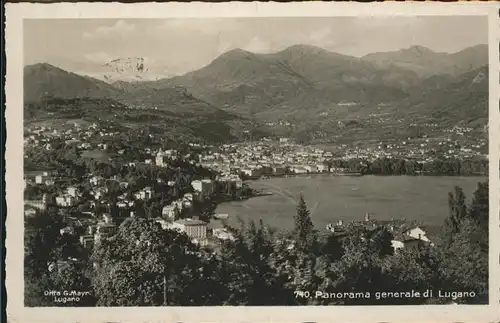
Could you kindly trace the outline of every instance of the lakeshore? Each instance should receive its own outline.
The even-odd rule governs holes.
[[[267,224],[278,229],[289,229],[293,227],[293,218],[298,197],[302,192],[311,212],[311,217],[315,226],[319,230],[323,230],[327,224],[338,220],[349,221],[362,220],[365,214],[369,212],[378,220],[404,219],[411,221],[418,221],[428,226],[431,231],[438,231],[448,213],[447,194],[457,185],[462,187],[467,196],[471,196],[478,182],[484,181],[487,177],[425,176],[377,176],[373,175],[357,176],[335,176],[331,174],[281,177],[248,181],[246,182],[250,187],[258,192],[274,193],[239,201],[225,202],[217,206],[216,213],[229,214],[227,223],[232,226],[239,226],[238,217],[245,221],[252,220],[257,222],[261,219]],[[214,220],[210,222],[211,227],[221,227],[221,221]]]
[[[292,174],[280,175],[276,175],[272,174],[263,176],[255,176],[253,177],[247,176],[247,181],[250,182],[254,181],[271,179],[276,178],[289,178],[319,176],[317,175],[334,177],[339,176],[345,177],[376,176],[384,177],[399,176],[419,177],[419,176],[442,177],[486,177],[489,175],[485,172],[481,172],[473,173],[469,175],[461,175],[461,176],[446,174],[420,171],[413,174],[376,174],[356,172],[315,172]]]

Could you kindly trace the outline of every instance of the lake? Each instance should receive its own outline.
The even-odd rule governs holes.
[[[238,217],[244,220],[252,219],[257,222],[261,219],[267,224],[278,229],[291,229],[298,199],[302,193],[310,211],[313,222],[318,230],[323,230],[327,224],[340,219],[346,222],[352,220],[363,220],[366,213],[371,213],[374,219],[382,220],[399,219],[416,220],[427,226],[433,231],[438,230],[448,215],[448,192],[453,191],[454,186],[460,186],[464,191],[469,202],[478,182],[486,181],[488,177],[408,176],[348,176],[315,175],[285,178],[274,178],[249,182],[250,186],[273,194],[242,201],[223,203],[217,207],[216,213],[229,214],[228,225],[239,227]],[[210,227],[221,227],[220,221],[212,220]]]

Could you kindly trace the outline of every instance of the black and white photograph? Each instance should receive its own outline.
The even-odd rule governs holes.
[[[492,299],[490,280],[490,196],[490,169],[499,163],[490,164],[490,76],[489,59],[489,15],[415,15],[358,16],[99,18],[23,19],[22,24],[22,109],[22,165],[23,181],[23,307],[115,307],[300,306],[437,305],[488,305]]]

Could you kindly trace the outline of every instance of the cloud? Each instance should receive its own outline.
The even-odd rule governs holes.
[[[249,43],[242,47],[244,49],[251,52],[260,53],[266,53],[271,51],[272,47],[270,42],[262,40],[262,39],[257,36],[254,36]]]
[[[113,36],[117,34],[121,34],[133,32],[135,29],[135,25],[127,22],[123,20],[118,20],[114,25],[108,26],[103,26],[99,27],[93,32],[83,32],[83,39],[91,39],[107,37]]]
[[[178,31],[183,32],[193,32],[204,35],[215,36],[221,34],[238,34],[238,32],[245,25],[237,19],[229,18],[183,18],[179,19],[168,19],[157,25],[157,30],[161,32],[174,32]]]
[[[107,53],[103,52],[94,52],[96,53],[91,53],[85,54],[83,55],[85,59],[94,63],[104,64],[116,59],[116,57],[112,56]]]
[[[324,28],[313,31],[309,36],[309,40],[313,42],[320,42],[325,40],[329,37],[330,37],[332,32],[331,28]]]

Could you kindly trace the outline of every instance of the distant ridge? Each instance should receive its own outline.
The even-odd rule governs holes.
[[[85,97],[94,98],[113,97],[117,95],[119,90],[107,83],[91,77],[78,75],[47,63],[37,63],[39,64],[29,65],[24,67],[24,97],[25,101],[39,101],[46,97],[75,98]]]
[[[294,55],[304,58],[310,55],[326,54],[332,57],[343,58],[347,60],[363,60],[380,65],[395,65],[404,69],[419,72],[426,70],[421,76],[426,77],[437,74],[459,74],[479,67],[487,63],[488,51],[488,46],[484,44],[468,47],[454,53],[439,53],[420,45],[416,45],[398,50],[392,51],[370,53],[361,57],[356,57],[329,51],[317,46],[305,44],[296,44],[272,53],[264,54],[258,54],[239,48],[227,51],[209,63],[205,67],[211,64],[218,59],[240,58],[244,56],[248,58],[255,56],[279,56],[290,59],[298,59]],[[163,71],[153,69],[144,57],[118,57],[102,65],[103,71],[89,73],[95,78],[110,83],[122,81],[130,82],[160,81],[175,77]],[[446,67],[436,69],[423,67],[412,61],[432,56],[437,57],[441,60],[446,57],[450,57],[454,63],[445,63]],[[179,76],[180,77],[196,71],[195,70]],[[455,66],[450,69],[448,65]],[[87,74],[80,71],[79,74]]]
[[[338,125],[345,123],[368,132],[370,121],[362,121],[374,115],[398,115],[402,124],[416,120],[426,120],[430,122],[474,124],[480,126],[487,121],[488,73],[487,45],[474,46],[452,54],[435,52],[422,46],[416,46],[392,52],[370,54],[361,58],[330,52],[320,47],[298,44],[274,53],[259,54],[240,49],[235,49],[222,54],[202,68],[179,76],[152,81],[115,81],[110,84],[96,79],[71,73],[48,64],[37,64],[24,67],[25,100],[39,101],[48,96],[67,98],[83,97],[112,99],[123,104],[182,116],[252,121],[257,126],[268,125],[272,128],[295,132],[306,127],[309,131],[327,131],[335,133],[339,131]],[[131,65],[135,71],[138,61],[127,59],[112,62],[115,69]],[[147,110],[153,117],[157,112]]]
[[[391,65],[410,70],[415,72],[424,77],[441,74],[456,75],[464,73],[478,68],[488,63],[488,46],[483,44],[466,48],[458,52],[452,54],[435,52],[422,46],[413,46],[409,48],[388,52],[372,53],[364,56],[362,59],[372,62],[381,67],[386,67]]]
[[[143,129],[180,141],[225,142],[233,140],[249,132],[259,134],[253,123],[237,115],[226,112],[202,100],[193,97],[184,87],[166,87],[159,89],[154,89],[138,86],[123,86],[122,82],[118,83],[124,87],[120,88],[94,78],[78,75],[46,63],[25,66],[24,73],[24,115],[26,123],[37,122],[63,123],[67,120],[77,119],[92,122],[111,122],[122,126],[124,131]]]
[[[68,99],[82,98],[93,99],[110,99],[118,101],[125,105],[131,105],[148,108],[157,108],[174,112],[206,114],[210,113],[223,112],[218,109],[190,95],[184,87],[166,87],[159,89],[152,89],[136,86],[132,83],[120,81],[113,85],[97,79],[72,73],[47,63],[40,63],[24,67],[24,101],[29,102],[42,102],[49,98]]]
[[[240,49],[231,50],[221,55],[201,69],[179,76],[154,82],[146,82],[141,85],[153,88],[180,86],[188,89],[194,96],[202,99],[216,106],[246,115],[255,115],[282,106],[288,106],[289,110],[304,109],[304,105],[333,106],[338,102],[345,100],[358,100],[364,102],[378,102],[382,100],[396,100],[405,97],[405,89],[418,82],[418,76],[415,72],[392,66],[382,68],[371,62],[355,57],[331,52],[316,46],[297,44],[289,47],[275,53],[259,54]]]

